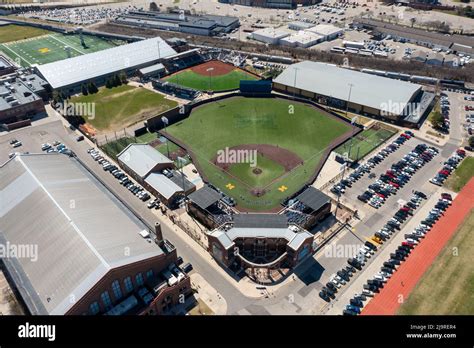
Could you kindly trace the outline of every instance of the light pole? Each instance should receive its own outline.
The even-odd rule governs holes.
[[[209,68],[205,71],[209,72],[209,91],[213,90],[211,89],[212,87],[212,71],[215,69],[211,67],[212,68]]]
[[[175,63],[175,64],[172,65],[177,69],[176,72],[177,72],[176,75],[176,84],[179,85],[179,75],[178,71],[179,69],[179,65]]]
[[[347,163],[350,158],[355,127],[354,125],[357,118],[357,116],[351,120],[352,130],[351,140],[348,155],[346,159],[345,157],[344,165],[341,178],[341,182],[344,178],[345,172],[347,167]],[[348,110],[353,84],[349,82],[349,92],[348,99],[346,103],[346,107],[345,114],[346,118],[348,118]],[[339,206],[341,193],[338,193],[337,198],[337,203],[335,213],[336,220],[337,218],[337,214]]]
[[[177,156],[177,162],[179,163],[180,167],[179,167],[182,178],[182,186],[185,198],[186,201],[187,199],[187,195],[185,185],[185,181],[184,174],[183,170],[184,164],[186,161],[185,159],[179,156]]]
[[[162,117],[161,118],[162,123],[163,121],[164,126],[164,130],[166,133],[166,127],[168,126],[169,122],[168,118],[164,116]],[[167,138],[166,137],[167,153],[167,157],[170,158],[169,147],[169,142]]]

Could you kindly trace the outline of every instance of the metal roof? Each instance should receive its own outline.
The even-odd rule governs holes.
[[[151,73],[164,71],[165,69],[164,65],[160,63],[140,69],[139,72],[143,75],[149,74]]]
[[[298,250],[303,242],[308,238],[312,238],[314,236],[307,231],[303,230],[299,232],[295,232],[288,228],[244,228],[234,227],[226,232],[222,230],[214,230],[208,234],[212,235],[217,238],[224,248],[228,249],[234,245],[234,240],[238,238],[275,238],[286,239],[288,242],[287,246],[294,250]]]
[[[146,184],[147,183],[163,196],[164,198],[169,199],[175,194],[179,192],[183,192],[182,188],[176,184],[164,175],[159,173],[150,173],[145,180]]]
[[[140,68],[148,64],[153,64],[158,60],[172,55],[177,53],[165,41],[158,37],[152,38],[127,44],[93,53],[78,56],[38,66],[38,70],[51,86],[54,89],[70,86],[102,76],[125,70],[136,68]]]
[[[151,146],[147,144],[130,144],[123,150],[119,154],[117,158],[128,167],[132,170],[138,175],[143,178],[147,175],[159,164],[167,164],[172,165],[173,161],[169,159]]]
[[[77,302],[112,269],[164,254],[162,250],[154,244],[149,244],[138,233],[148,228],[100,183],[76,160],[61,154],[33,154],[16,156],[0,168],[0,242],[15,245],[37,246],[37,258],[13,257],[3,259],[5,265],[32,314],[65,314],[73,305],[72,294]]]
[[[285,215],[269,214],[261,214],[243,213],[235,215],[233,219],[235,228],[286,228],[288,225],[287,217]]]
[[[322,192],[311,186],[310,186],[295,198],[308,207],[316,211],[320,209],[324,205],[332,199],[328,196]]]
[[[198,206],[203,209],[206,209],[213,204],[217,202],[222,198],[222,194],[219,193],[208,186],[205,186],[200,189],[194,192],[188,196],[189,199]]]
[[[349,96],[350,84],[352,84],[352,88],[350,98],[350,102],[389,112],[395,104],[399,110],[403,110],[407,103],[409,103],[416,93],[421,90],[421,85],[363,73],[329,64],[309,61],[305,61],[288,66],[273,82],[291,87],[295,87],[295,73],[296,75],[296,88],[312,92],[321,95],[347,101]]]

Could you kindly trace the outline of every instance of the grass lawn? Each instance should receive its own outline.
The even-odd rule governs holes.
[[[247,163],[240,163],[232,165],[229,169],[229,173],[237,177],[248,185],[252,187],[261,187],[270,182],[276,179],[285,173],[285,169],[280,164],[269,159],[259,154],[257,156],[257,163],[256,167],[252,167]],[[260,174],[256,174],[252,171],[256,168],[262,169],[262,172]]]
[[[397,314],[406,315],[474,315],[474,264],[472,261],[472,252],[474,249],[474,210],[469,215],[452,238],[428,270],[423,276],[405,303],[403,303]],[[455,255],[453,250],[457,250]]]
[[[189,69],[177,73],[163,79],[164,80],[198,90],[208,90],[219,91],[239,88],[240,82],[242,80],[257,80],[256,77],[240,70],[235,70],[227,74],[218,76],[211,76],[211,77],[198,74]]]
[[[99,131],[106,131],[120,130],[127,126],[146,119],[168,110],[178,105],[175,101],[169,100],[163,96],[147,89],[126,85],[123,85],[109,89],[104,87],[100,89],[98,93],[85,96],[83,95],[71,99],[71,103],[95,103],[95,118],[86,121]]]
[[[70,47],[70,56],[73,57],[95,52],[116,46],[119,42],[113,42],[89,35],[84,35],[85,46],[82,46],[79,35],[68,35],[46,31],[39,35],[43,36],[23,41],[4,43],[0,45],[0,49],[11,58],[18,61],[23,66],[30,66],[34,64],[44,64],[68,58],[68,54],[63,47],[67,46]],[[20,28],[36,29],[37,28],[21,27]],[[2,29],[0,26],[0,34]]]
[[[4,43],[9,42],[16,41],[39,36],[54,33],[44,29],[27,26],[17,25],[13,25],[0,26],[0,43]]]
[[[335,152],[342,155],[350,152],[349,159],[355,160],[359,160],[364,157],[371,152],[396,133],[395,131],[392,131],[382,128],[377,129],[373,127],[363,131],[357,135],[354,139],[352,143],[352,149],[350,145],[352,140],[348,140],[343,144],[334,150]]]
[[[209,181],[234,198],[241,207],[257,211],[269,210],[278,206],[281,201],[301,188],[304,183],[310,179],[322,157],[324,151],[335,138],[350,132],[351,126],[328,116],[317,109],[305,104],[274,98],[253,98],[235,97],[207,104],[193,110],[190,117],[167,128],[167,132],[181,141],[193,152],[202,172]],[[281,147],[292,152],[300,157],[305,162],[272,183],[273,179],[281,174],[281,166],[273,161],[261,157],[258,161],[258,167],[262,169],[262,177],[256,177],[251,171],[250,164],[230,165],[231,175],[223,171],[211,162],[217,155],[217,151],[225,148],[237,146],[243,144],[267,144]],[[256,198],[250,192],[254,184],[266,188],[266,194]],[[291,104],[294,108],[294,113],[289,112]]]
[[[463,160],[461,164],[447,180],[444,185],[455,192],[459,192],[464,186],[474,175],[474,157],[468,157]]]

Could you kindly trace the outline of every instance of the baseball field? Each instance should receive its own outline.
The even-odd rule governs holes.
[[[76,34],[69,34],[67,35],[30,27],[11,25],[0,27],[0,51],[22,66],[27,67],[36,64],[44,64],[68,58],[68,56],[73,57],[102,50],[116,46],[117,42],[113,42],[89,35],[83,35],[85,45],[81,44],[80,36]]]
[[[258,77],[234,66],[220,61],[211,61],[180,71],[162,79],[186,87],[202,91],[213,91],[217,92],[227,90],[238,89],[241,80],[257,80]]]
[[[165,134],[189,152],[204,178],[235,199],[240,209],[252,211],[278,211],[281,201],[298,190],[316,174],[329,148],[337,145],[351,135],[351,125],[312,106],[305,104],[278,98],[255,98],[233,97],[201,105],[193,110],[188,118],[167,128]]]

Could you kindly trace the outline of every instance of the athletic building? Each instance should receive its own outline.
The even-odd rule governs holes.
[[[314,237],[311,233],[293,224],[289,224],[286,215],[268,214],[238,214],[233,217],[233,220],[208,233],[208,250],[219,263],[234,270],[242,268],[262,268],[273,269],[293,267],[313,253],[315,247],[313,243]]]
[[[187,195],[195,191],[196,187],[178,172],[174,170],[174,162],[147,144],[130,144],[116,156],[120,167],[162,202],[169,207],[173,206],[180,197]]]
[[[180,295],[188,296],[191,290],[189,277],[176,267],[177,252],[173,245],[163,239],[159,224],[150,229],[102,185],[77,159],[61,154],[33,154],[16,156],[0,167],[0,183],[3,203],[0,209],[0,245],[21,246],[22,253],[11,257],[2,257],[1,261],[6,271],[7,278],[20,295],[25,308],[31,315],[80,315],[163,314],[170,313],[178,302]],[[155,233],[155,244],[149,236],[151,232]]]
[[[423,91],[422,86],[418,84],[368,74],[330,64],[308,61],[304,61],[287,67],[273,82],[273,90],[309,99],[322,104],[345,110],[347,105],[348,111],[407,126],[418,127],[426,117],[433,104],[434,94]]]
[[[123,72],[129,75],[133,75],[140,69],[157,64],[167,57],[175,55],[176,51],[169,46],[165,41],[158,37],[152,38],[123,45],[92,53],[87,54],[42,65],[36,67],[37,71],[48,83],[52,90],[61,90],[69,94],[81,91],[81,85],[92,82],[99,86],[104,85],[107,79],[111,76]]]

